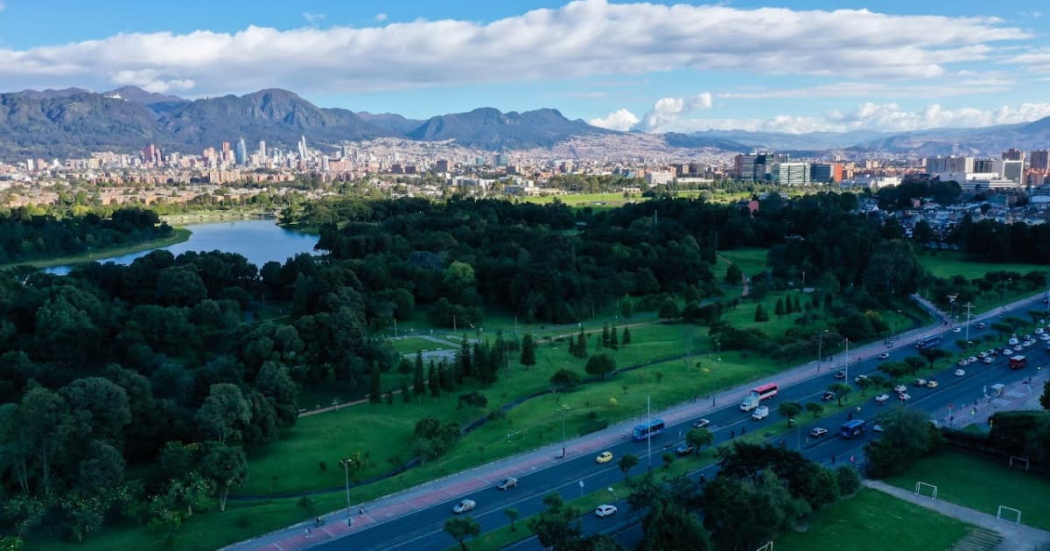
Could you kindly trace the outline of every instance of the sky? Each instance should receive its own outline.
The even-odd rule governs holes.
[[[605,128],[653,132],[719,130],[800,132],[865,130],[892,132],[941,127],[968,127],[1023,122],[1050,116],[1050,3],[1023,0],[1011,2],[920,0],[758,2],[743,0],[709,3],[507,0],[496,2],[442,1],[190,0],[168,3],[138,0],[0,0],[0,91],[76,86],[99,92],[127,85],[189,98],[248,93],[269,87],[291,90],[318,105],[377,113],[390,112],[418,119],[482,107],[519,111],[548,107]]]

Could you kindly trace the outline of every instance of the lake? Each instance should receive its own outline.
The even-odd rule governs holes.
[[[215,250],[241,254],[260,269],[265,262],[276,261],[283,264],[286,259],[301,253],[311,253],[318,240],[318,236],[281,228],[272,220],[249,219],[208,223],[192,224],[183,226],[193,233],[187,241],[162,248],[171,251],[175,256],[188,251],[210,251]],[[136,253],[102,259],[100,263],[111,262],[122,264],[129,264],[134,260],[149,253],[149,250]],[[62,275],[66,274],[72,269],[70,265],[47,268],[44,272]]]

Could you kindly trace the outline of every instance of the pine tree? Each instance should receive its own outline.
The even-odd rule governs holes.
[[[440,397],[442,384],[441,383],[439,369],[435,367],[432,360],[429,367],[429,386],[431,394],[434,398]]]
[[[629,327],[624,329],[622,337],[622,342],[623,346],[628,346],[631,342],[631,335]]]
[[[455,375],[453,372],[455,369],[455,364],[450,365],[444,358],[439,365],[438,370],[441,389],[447,392],[452,392],[455,388]]]
[[[568,343],[569,352],[571,356],[575,357],[577,356],[576,347],[576,338],[571,336],[567,339]]]
[[[369,401],[372,403],[380,403],[382,399],[381,384],[381,377],[380,370],[377,363],[373,360],[372,364],[371,375],[371,387],[369,397]]]
[[[421,352],[417,352],[414,368],[414,378],[413,382],[414,392],[417,396],[421,395],[425,392],[424,385],[424,366]],[[433,370],[432,363],[431,365],[431,371]]]
[[[601,339],[601,343],[603,347],[609,347],[610,337],[609,329],[608,325],[603,324]]]
[[[617,329],[615,326],[611,328],[609,342],[609,348],[616,351],[619,347],[619,341],[617,333]]]
[[[588,356],[587,345],[587,340],[584,332],[581,326],[581,328],[577,338],[576,349],[576,357],[580,358],[584,358]]]
[[[536,345],[533,337],[530,332],[523,337],[521,347],[520,363],[528,368],[531,366],[536,364]]]
[[[456,359],[459,364],[459,375],[457,379],[457,383],[461,383],[463,378],[470,377],[473,375],[472,370],[471,347],[469,341],[464,334],[461,343],[462,343]]]
[[[754,316],[754,321],[759,322],[765,322],[769,321],[769,317],[763,307],[761,303],[759,303],[756,308]]]
[[[778,298],[776,302],[775,309],[775,315],[780,316],[786,315],[784,303],[782,298]]]

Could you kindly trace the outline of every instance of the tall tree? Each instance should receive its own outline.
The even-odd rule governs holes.
[[[677,503],[667,500],[657,500],[649,509],[642,523],[643,530],[645,535],[639,548],[643,551],[685,550],[704,551],[711,549],[710,536],[696,516]]]
[[[471,517],[460,516],[446,520],[444,527],[445,531],[451,535],[460,544],[462,551],[467,551],[467,547],[465,543],[466,538],[471,537],[477,537],[480,533],[480,524]]]
[[[218,500],[220,511],[224,511],[229,493],[231,489],[243,485],[248,479],[247,461],[244,451],[240,448],[214,442],[209,442],[205,446],[199,465],[201,475],[213,482],[218,491]]]
[[[565,504],[560,495],[554,493],[546,495],[543,501],[548,508],[532,517],[528,524],[530,530],[536,535],[539,542],[544,548],[563,549],[566,543],[580,537],[582,530],[579,520],[580,514],[578,510]]]
[[[530,332],[522,337],[521,352],[519,362],[528,368],[536,364],[536,344]]]
[[[229,439],[240,439],[241,431],[251,420],[251,406],[236,385],[228,383],[220,383],[211,386],[209,395],[197,413],[197,424],[203,434],[224,444]]]
[[[381,375],[378,363],[373,360],[370,377],[370,383],[369,402],[375,404],[381,403],[382,398]]]
[[[617,334],[617,329],[614,325],[610,330],[609,344],[609,348],[616,351],[619,347],[619,338]]]
[[[425,392],[424,377],[424,365],[421,351],[417,351],[413,369],[414,373],[413,389],[415,396],[420,396]]]
[[[608,375],[616,370],[616,363],[614,358],[608,353],[601,353],[593,356],[588,360],[585,370],[588,374],[600,376],[604,379]]]
[[[623,332],[622,344],[625,346],[629,345],[631,342],[631,337],[630,328],[626,327],[625,328]]]
[[[618,467],[624,475],[625,480],[629,480],[629,471],[639,464],[639,459],[635,455],[629,454],[624,454],[618,462]]]

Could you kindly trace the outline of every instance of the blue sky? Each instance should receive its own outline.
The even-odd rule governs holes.
[[[555,107],[567,116],[614,128],[653,131],[689,131],[713,128],[787,131],[906,130],[942,126],[977,126],[1050,117],[1050,98],[1042,91],[1050,80],[1050,48],[1045,48],[1050,10],[1040,2],[945,2],[882,0],[874,3],[825,1],[775,2],[736,1],[713,4],[636,3],[604,1],[399,2],[286,0],[281,2],[184,0],[176,3],[112,0],[0,0],[0,90],[76,86],[101,91],[127,84],[192,98],[276,87],[293,90],[321,106],[396,113],[416,118],[489,106],[507,111]]]

